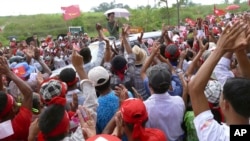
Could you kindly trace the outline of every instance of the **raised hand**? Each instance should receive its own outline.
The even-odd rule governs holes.
[[[79,106],[77,111],[78,117],[80,121],[80,125],[81,125],[83,131],[83,135],[85,139],[85,140],[91,137],[96,135],[96,126],[94,118],[91,116],[91,112],[85,107],[81,106]]]
[[[224,30],[222,33],[222,34],[217,43],[217,47],[221,48],[223,51],[228,52],[234,52],[234,51],[246,48],[248,43],[250,39],[250,30],[247,24],[238,22],[237,22],[232,26],[228,25]],[[247,30],[247,37],[241,36],[239,35],[246,30]]]
[[[76,50],[74,50],[72,56],[72,63],[75,68],[83,66],[84,62],[83,64],[83,57],[81,55],[80,56]]]
[[[141,32],[140,37],[139,35],[137,39],[140,44],[144,43],[143,42],[142,40],[143,38],[144,32]]]
[[[199,46],[201,51],[204,52],[206,49],[207,51],[207,49],[209,45],[209,43],[206,43],[204,46],[203,42],[203,38],[199,38],[198,42],[199,40]]]
[[[96,26],[96,30],[98,31],[102,30],[102,27],[100,23],[97,23]]]
[[[115,94],[119,97],[120,101],[121,102],[125,100],[129,97],[128,95],[128,91],[124,85],[121,84],[115,87]]]
[[[0,59],[0,74],[3,74],[8,75],[11,71],[8,65],[7,61],[5,57],[1,56]]]

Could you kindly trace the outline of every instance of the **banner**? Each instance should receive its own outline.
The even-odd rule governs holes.
[[[61,7],[61,8],[63,11],[63,17],[65,21],[73,19],[79,17],[81,15],[81,11],[80,10],[79,5],[70,5],[72,6],[65,7]]]
[[[129,32],[131,33],[129,34],[134,34],[143,32],[143,28],[141,27],[131,27]]]

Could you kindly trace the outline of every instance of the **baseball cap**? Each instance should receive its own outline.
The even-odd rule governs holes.
[[[126,122],[134,125],[132,133],[132,138],[135,139],[142,139],[144,135],[145,128],[143,127],[142,126],[143,123],[147,121],[148,118],[148,114],[145,106],[142,100],[135,98],[131,98],[122,102],[120,110],[121,112],[121,116],[123,120],[124,121]]]
[[[29,66],[27,62],[23,62],[16,64],[12,69],[12,70],[17,76],[21,78],[25,78],[31,74],[34,70],[33,67]]]
[[[206,97],[208,101],[209,102],[215,104],[219,103],[220,94],[222,93],[222,86],[220,82],[216,80],[209,80],[207,84],[204,92]]]
[[[147,120],[148,118],[148,116],[145,105],[142,100],[141,100],[137,98],[130,98],[122,102],[120,111],[121,111],[122,118],[125,122],[134,124],[135,123],[139,121],[143,122]]]
[[[146,51],[138,46],[136,45],[132,48],[132,52],[135,54],[136,58],[135,65],[140,65],[144,63],[147,57]]]
[[[151,67],[147,70],[147,75],[149,80],[149,84],[155,89],[159,89],[169,87],[169,86],[171,83],[171,74],[169,70],[170,70],[168,65],[166,64],[160,63],[162,64],[158,64]]]
[[[108,81],[110,76],[108,72],[105,68],[101,66],[98,66],[93,68],[88,72],[88,76],[89,80],[93,81],[94,85],[96,86],[100,86],[104,84]]]
[[[144,137],[141,139],[144,141],[167,141],[166,134],[165,136],[164,132],[158,129],[150,128],[146,128],[144,133]]]
[[[118,137],[106,134],[98,134],[100,135],[96,135],[87,139],[86,141],[120,141],[122,140],[118,138]]]

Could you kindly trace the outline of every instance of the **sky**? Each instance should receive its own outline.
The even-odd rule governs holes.
[[[61,6],[79,5],[82,12],[86,12],[91,10],[91,8],[96,7],[102,2],[106,2],[110,3],[111,2],[115,0],[112,0],[2,0],[0,6],[0,16],[5,16],[26,15],[43,14],[58,13],[62,13],[61,8]],[[129,5],[131,8],[135,8],[138,6],[145,6],[149,4],[149,5],[154,6],[156,2],[160,0],[116,0],[114,1],[117,3],[121,3]],[[207,4],[217,4],[223,1],[224,0],[191,0],[196,3]],[[169,5],[171,5],[177,1],[175,0],[169,0]]]

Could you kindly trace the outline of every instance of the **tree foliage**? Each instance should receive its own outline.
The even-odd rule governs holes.
[[[129,9],[131,8],[127,5],[122,4],[124,3],[117,3],[117,4],[114,2],[106,3],[108,2],[104,2],[102,3],[98,6],[97,7],[93,7],[92,10],[95,12],[104,12],[110,9],[117,8],[124,8]]]

